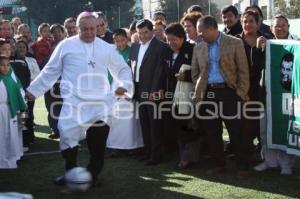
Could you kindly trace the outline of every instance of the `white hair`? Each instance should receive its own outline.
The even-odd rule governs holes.
[[[95,15],[91,12],[85,11],[83,12],[81,12],[78,16],[76,22],[76,26],[79,27],[80,23],[81,20],[87,18],[92,18],[96,19]]]

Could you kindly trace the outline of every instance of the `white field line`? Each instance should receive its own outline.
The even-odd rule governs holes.
[[[52,151],[47,151],[33,152],[25,152],[24,155],[25,156],[41,155],[45,155],[52,154],[60,153],[60,150],[54,150]],[[79,151],[83,151],[87,150],[87,148],[79,148]]]

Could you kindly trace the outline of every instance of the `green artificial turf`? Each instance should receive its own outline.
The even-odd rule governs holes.
[[[251,172],[250,176],[245,178],[237,177],[234,169],[234,165],[233,161],[228,160],[228,169],[224,174],[214,175],[209,175],[205,173],[210,161],[203,159],[197,164],[189,170],[182,172],[175,172],[173,169],[177,159],[176,155],[170,156],[160,165],[151,167],[147,167],[141,162],[130,157],[108,158],[105,161],[105,167],[100,176],[100,185],[91,189],[85,193],[76,193],[69,195],[60,193],[61,187],[55,186],[52,181],[56,177],[64,173],[64,164],[63,160],[58,152],[58,141],[48,139],[49,130],[47,122],[43,99],[42,98],[36,101],[35,111],[36,133],[37,139],[35,143],[31,146],[30,153],[24,157],[18,169],[14,170],[0,170],[0,192],[17,192],[30,193],[37,199],[135,199],[177,199],[218,198],[222,199],[243,198],[300,198],[300,179],[296,179],[300,173],[298,168],[295,168],[293,176],[281,176],[278,169],[271,170],[261,173]],[[84,166],[88,163],[88,153],[83,143],[79,155],[79,165]],[[53,150],[53,153],[47,154],[35,154],[35,152],[48,152]]]

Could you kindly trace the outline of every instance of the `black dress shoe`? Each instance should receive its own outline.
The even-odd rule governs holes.
[[[65,175],[57,177],[54,181],[54,184],[58,186],[62,186],[66,184],[66,182],[64,176]]]
[[[58,139],[60,137],[59,134],[53,133],[51,133],[48,137],[48,138],[53,139]]]
[[[151,160],[149,160],[144,164],[147,166],[154,166],[160,163],[160,161],[149,159]]]

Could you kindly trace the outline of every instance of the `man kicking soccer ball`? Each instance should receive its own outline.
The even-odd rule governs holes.
[[[121,96],[128,92],[133,88],[131,71],[123,59],[118,53],[113,46],[96,37],[96,18],[89,12],[82,12],[77,19],[77,25],[79,28],[79,35],[65,39],[55,49],[49,61],[36,79],[31,84],[28,89],[26,96],[28,100],[33,100],[44,93],[51,88],[54,82],[61,76],[61,95],[63,99],[63,103],[58,123],[58,128],[60,132],[60,146],[61,152],[66,164],[66,170],[76,167],[78,146],[79,141],[85,137],[85,133],[90,156],[90,160],[87,168],[91,172],[94,184],[96,183],[98,175],[102,169],[104,164],[104,152],[109,129],[109,115],[111,115],[111,109],[114,93],[110,91],[110,86],[107,75],[109,69],[114,79],[118,79],[120,83],[119,87],[115,90],[115,94]],[[64,175],[56,180],[56,184],[65,184]]]

